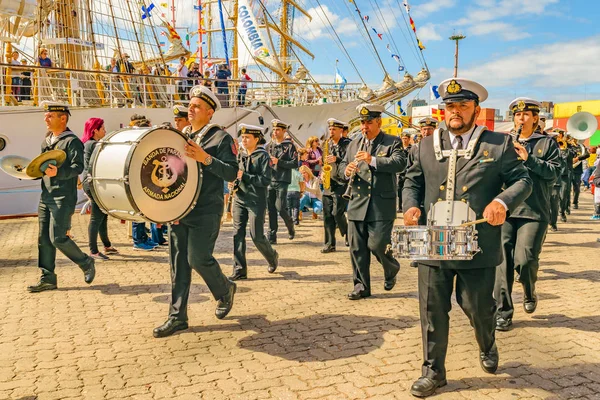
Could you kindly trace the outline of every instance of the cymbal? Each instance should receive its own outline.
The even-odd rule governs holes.
[[[34,179],[26,174],[26,170],[27,166],[31,161],[27,158],[23,157],[14,155],[8,155],[0,158],[0,169],[6,173],[14,177],[19,179],[30,180]]]
[[[38,156],[31,161],[27,167],[26,170],[27,175],[33,178],[38,178],[42,177],[49,164],[52,164],[59,168],[63,164],[66,159],[66,154],[63,150],[55,149],[43,153]]]

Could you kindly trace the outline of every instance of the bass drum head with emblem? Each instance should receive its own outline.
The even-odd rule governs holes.
[[[97,145],[91,160],[92,194],[101,208],[115,217],[134,221],[146,221],[158,223],[167,223],[181,219],[191,211],[195,205],[200,192],[202,175],[199,163],[185,155],[184,147],[187,141],[185,135],[174,129],[162,126],[151,128],[129,128],[110,134]],[[119,182],[119,176],[124,177],[123,182]]]

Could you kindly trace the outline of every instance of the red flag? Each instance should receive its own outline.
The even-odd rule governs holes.
[[[411,27],[414,32],[416,33],[416,27],[414,22],[412,18],[412,17],[409,16],[410,24]]]

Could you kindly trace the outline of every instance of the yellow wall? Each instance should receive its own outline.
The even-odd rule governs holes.
[[[396,119],[389,117],[383,117],[382,120],[382,130],[387,134],[389,134],[395,136],[400,136],[401,133],[403,129],[398,127],[398,122]]]
[[[589,101],[572,102],[564,103],[558,103],[554,105],[554,113],[553,115],[555,119],[564,118],[569,118],[574,114],[581,111],[585,111],[590,113],[596,116],[600,116],[600,100],[591,100]]]

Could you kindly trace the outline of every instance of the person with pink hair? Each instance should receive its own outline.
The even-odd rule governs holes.
[[[105,136],[106,132],[104,125],[104,120],[100,118],[89,118],[85,123],[82,141],[84,144],[84,168],[82,184],[84,192],[90,200],[91,206],[91,213],[90,222],[88,228],[90,255],[93,258],[99,260],[109,260],[108,256],[100,252],[98,248],[97,239],[99,234],[104,246],[104,253],[109,254],[114,254],[118,252],[111,244],[108,236],[107,223],[107,214],[103,213],[97,204],[91,193],[90,187],[91,183],[89,179],[90,175],[90,160],[96,144]]]

